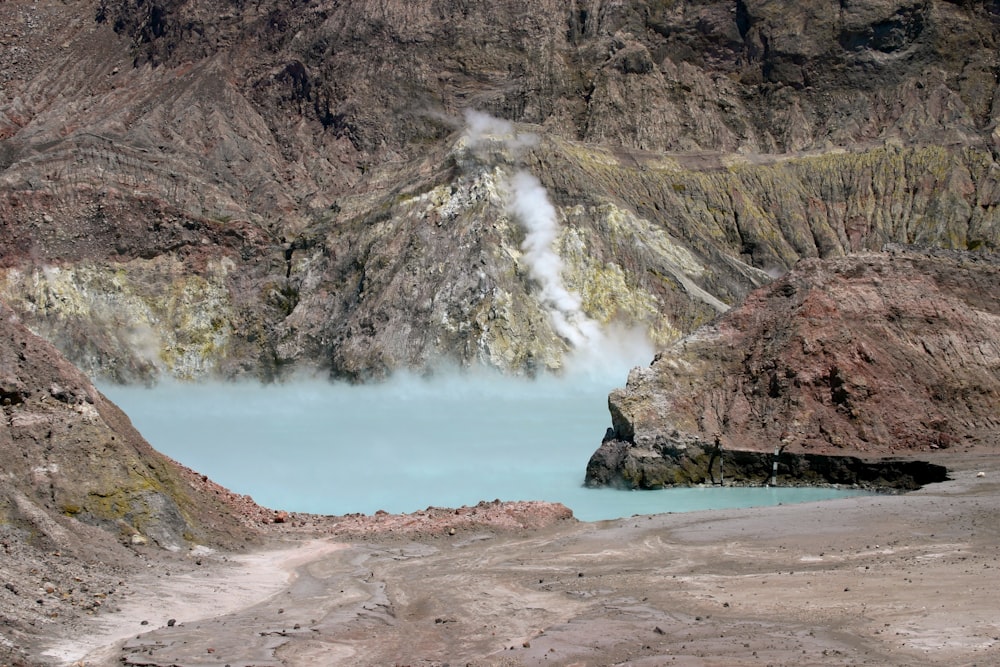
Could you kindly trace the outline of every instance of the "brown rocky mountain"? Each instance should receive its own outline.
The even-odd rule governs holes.
[[[0,427],[0,456],[4,473],[0,483],[0,525],[48,548],[66,548],[67,523],[100,526],[120,535],[123,542],[153,542],[162,547],[174,549],[191,544],[231,545],[241,543],[246,532],[241,516],[232,509],[238,499],[153,450],[132,426],[128,418],[93,387],[89,380],[48,343],[28,331],[10,309],[0,306],[0,399],[5,417]]]
[[[835,257],[893,242],[915,242],[960,249],[995,248],[1000,240],[996,148],[998,8],[991,2],[776,3],[504,0],[477,6],[455,0],[324,2],[9,0],[0,5],[0,294],[32,329],[51,340],[85,371],[122,380],[146,380],[161,374],[277,377],[296,368],[320,367],[335,376],[366,378],[401,367],[426,368],[442,359],[524,372],[559,368],[571,344],[553,326],[522,247],[525,227],[510,206],[510,178],[526,169],[541,181],[560,227],[555,242],[564,280],[589,320],[641,326],[662,346],[695,329],[803,257]],[[471,108],[517,124],[472,141],[464,114]]]
[[[887,254],[860,254],[838,259],[803,261],[783,278],[751,294],[743,304],[659,354],[651,367],[633,369],[626,387],[611,394],[609,401],[614,426],[588,466],[588,483],[653,488],[674,484],[720,482],[720,457],[726,482],[766,484],[778,459],[780,483],[837,482],[913,485],[941,478],[943,470],[883,462],[866,466],[848,456],[875,459],[892,455],[933,460],[935,451],[995,447],[1000,415],[1000,261],[997,256],[895,247]]]
[[[90,381],[49,343],[29,332],[10,309],[0,305],[0,401],[4,417],[0,422],[0,597],[0,665],[50,664],[54,662],[29,660],[23,651],[38,634],[58,632],[53,623],[73,624],[99,610],[103,604],[120,604],[118,589],[127,576],[151,566],[144,560],[150,551],[172,550],[187,554],[200,545],[207,554],[211,548],[241,549],[257,540],[259,524],[271,515],[245,497],[237,496],[154,451],[133,427],[127,417],[94,388]]]
[[[155,548],[243,544],[264,511],[155,453],[84,375],[148,382],[162,375],[278,378],[308,368],[351,379],[378,377],[399,368],[484,364],[519,374],[558,370],[590,326],[639,327],[663,352],[610,399],[614,428],[588,471],[589,482],[643,486],[711,480],[721,445],[729,480],[758,482],[767,477],[775,441],[784,444],[782,472],[808,480],[919,483],[941,474],[934,466],[881,468],[813,456],[913,454],[995,442],[998,408],[998,204],[1000,200],[998,61],[1000,4],[935,0],[852,2],[565,0],[412,0],[5,0],[0,3],[0,302],[0,453],[0,578],[4,578],[0,663],[29,664],[21,641],[101,606],[130,568],[166,562]],[[948,251],[871,253],[890,243],[916,243]]]

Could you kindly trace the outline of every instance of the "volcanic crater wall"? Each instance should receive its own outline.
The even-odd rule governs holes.
[[[358,380],[440,363],[485,364],[519,374],[560,369],[571,347],[550,324],[520,252],[521,233],[495,190],[503,175],[525,168],[545,187],[562,227],[555,245],[568,287],[580,293],[584,314],[595,321],[642,327],[660,347],[693,330],[802,258],[839,256],[897,242],[989,251],[1000,243],[995,152],[997,17],[990,3],[842,3],[837,12],[822,4],[755,1],[698,3],[504,0],[475,7],[449,0],[330,3],[72,0],[11,0],[0,7],[3,96],[0,100],[0,294],[25,320],[88,372],[121,381],[150,381],[161,375],[279,378],[306,368]],[[462,140],[468,108],[505,119],[540,139],[522,152],[469,153]]]
[[[74,553],[82,543],[79,536],[85,524],[105,529],[119,542],[151,542],[163,548],[178,549],[198,544],[239,546],[255,532],[244,522],[259,509],[251,502],[236,496],[155,452],[133,427],[126,416],[98,392],[86,377],[61,356],[52,345],[29,332],[8,307],[0,306],[0,407],[0,532],[39,548]]]

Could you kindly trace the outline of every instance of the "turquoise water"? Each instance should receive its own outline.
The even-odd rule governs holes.
[[[858,493],[831,489],[773,488],[702,488],[639,492],[583,488],[584,467],[610,424],[606,396],[617,382],[587,376],[526,380],[483,375],[451,375],[430,381],[402,376],[384,384],[353,386],[310,380],[281,385],[237,384],[164,384],[151,389],[103,385],[103,392],[127,412],[134,424],[155,448],[238,493],[251,495],[258,503],[272,508],[325,514],[411,512],[431,506],[456,507],[486,500],[544,500],[564,503],[581,520],[590,521],[644,514],[767,505],[818,500]]]

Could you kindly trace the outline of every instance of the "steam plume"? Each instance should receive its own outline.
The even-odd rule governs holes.
[[[575,349],[597,347],[601,341],[602,335],[599,324],[584,314],[580,297],[567,289],[562,280],[563,262],[554,249],[559,230],[556,210],[548,200],[547,193],[536,177],[525,171],[520,171],[509,180],[510,209],[524,227],[526,234],[522,247],[531,277],[539,283],[541,289],[540,300],[548,310],[556,332],[570,342]]]
[[[581,297],[567,288],[562,278],[563,262],[554,247],[560,233],[558,215],[539,179],[522,168],[503,183],[508,211],[520,222],[526,234],[521,249],[530,275],[540,286],[539,301],[548,312],[555,332],[571,344],[573,351],[571,361],[576,369],[605,370],[633,361],[640,355],[646,359],[652,357],[652,348],[644,331],[615,327],[613,342],[607,338],[609,333],[583,311]],[[535,135],[518,133],[511,122],[470,110],[465,113],[467,140],[474,146],[488,140],[499,142],[517,158],[522,149],[537,143]]]

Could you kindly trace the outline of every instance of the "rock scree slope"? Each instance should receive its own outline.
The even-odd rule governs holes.
[[[176,549],[194,544],[229,545],[241,542],[247,532],[244,520],[227,502],[232,496],[152,449],[132,425],[127,416],[101,394],[82,373],[63,358],[53,346],[28,331],[9,308],[0,306],[0,330],[4,343],[0,356],[0,398],[4,415],[0,439],[4,475],[0,482],[3,525],[9,530],[22,531],[48,546],[60,548],[69,526],[81,523],[103,527],[123,541],[152,541],[164,548]]]
[[[0,665],[52,664],[27,650],[39,636],[70,628],[107,606],[121,604],[121,583],[156,560],[156,552],[177,551],[179,555],[222,548],[232,552],[259,543],[259,525],[272,515],[246,497],[238,496],[154,451],[133,427],[128,418],[50,344],[25,329],[14,312],[0,304],[0,582]]]

